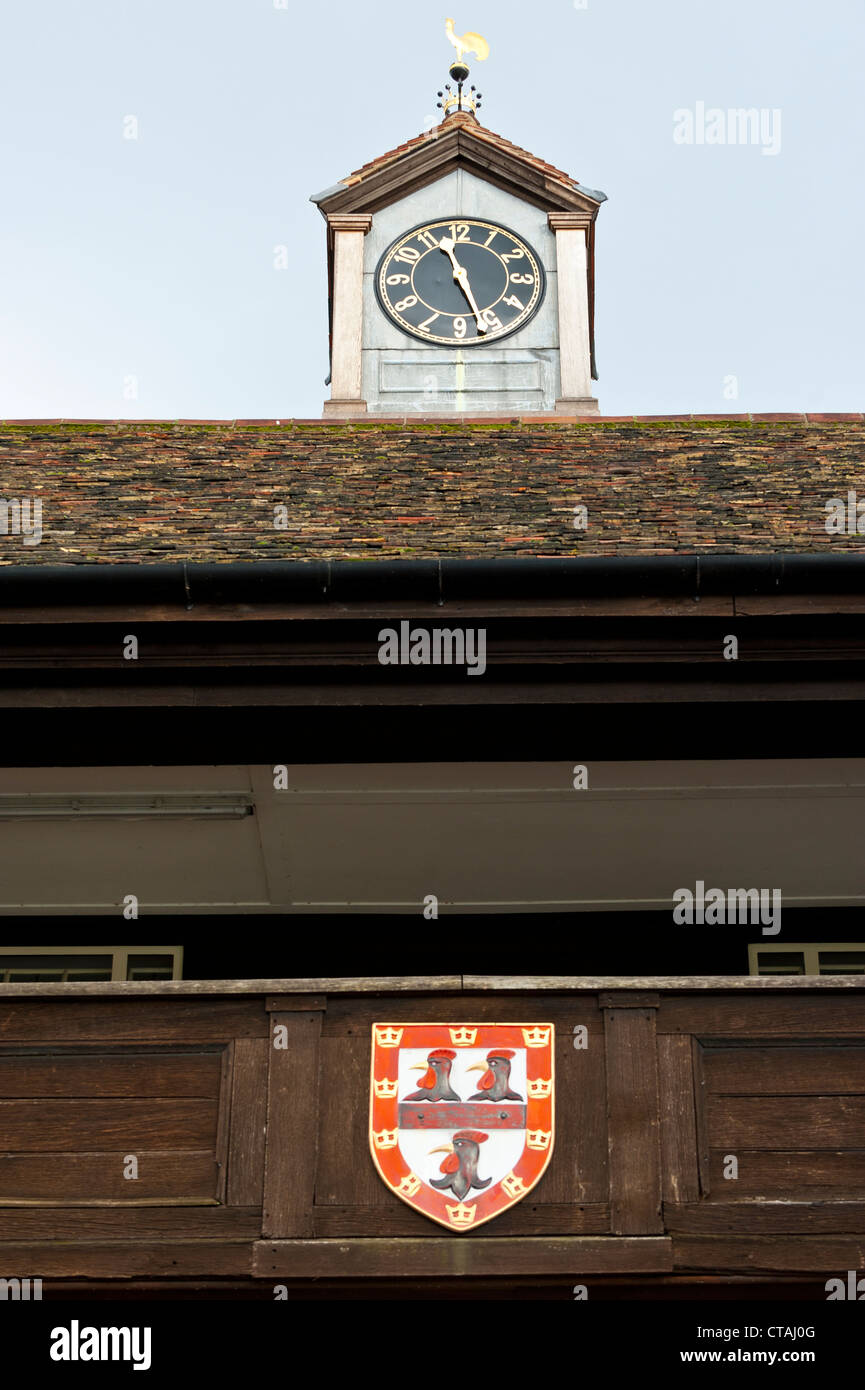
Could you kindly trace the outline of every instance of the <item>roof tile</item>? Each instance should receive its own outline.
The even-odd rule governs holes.
[[[404,420],[240,422],[14,421],[0,425],[0,460],[4,499],[39,497],[43,502],[42,543],[26,547],[18,534],[0,534],[0,565],[278,559],[361,559],[373,552],[388,558],[691,554],[720,549],[728,553],[865,552],[865,536],[826,533],[826,502],[854,490],[865,499],[865,419],[859,413],[824,422],[814,417],[584,418],[573,423],[554,415],[541,422],[488,417],[477,423],[446,417]],[[588,507],[588,530],[573,529],[575,506]],[[287,507],[288,529],[276,529],[274,506]]]
[[[451,116],[430,131],[426,131],[368,162],[345,177],[342,181],[345,185],[356,185],[391,163],[437,138],[448,129],[460,127],[468,129],[480,139],[518,157],[571,189],[580,187],[578,182],[570,175],[483,126],[471,116],[464,113]]]

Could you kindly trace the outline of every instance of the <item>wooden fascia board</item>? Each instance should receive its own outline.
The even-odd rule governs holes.
[[[324,216],[337,212],[361,211],[375,212],[440,178],[458,167],[467,168],[471,173],[547,210],[580,210],[596,216],[600,205],[585,194],[560,183],[532,163],[476,137],[462,127],[433,139],[355,184],[347,186],[319,205]]]

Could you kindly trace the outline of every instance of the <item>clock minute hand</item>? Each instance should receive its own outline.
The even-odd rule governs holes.
[[[439,243],[439,249],[445,252],[450,258],[454,271],[454,280],[459,284],[469,303],[476,320],[478,333],[485,334],[488,330],[488,326],[482,316],[470,286],[468,272],[465,267],[461,266],[458,262],[455,255],[455,241],[451,238],[442,238]]]

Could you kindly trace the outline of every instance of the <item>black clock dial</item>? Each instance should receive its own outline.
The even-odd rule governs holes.
[[[375,274],[376,292],[383,311],[401,330],[428,343],[476,347],[505,337],[523,328],[539,309],[547,286],[541,260],[523,237],[495,223],[474,219],[446,218],[419,226],[401,237],[383,254]]]

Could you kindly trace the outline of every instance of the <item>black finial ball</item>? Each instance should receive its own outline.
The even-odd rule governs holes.
[[[469,67],[463,62],[455,61],[449,69],[450,76],[456,81],[461,84],[465,82],[470,73]]]

